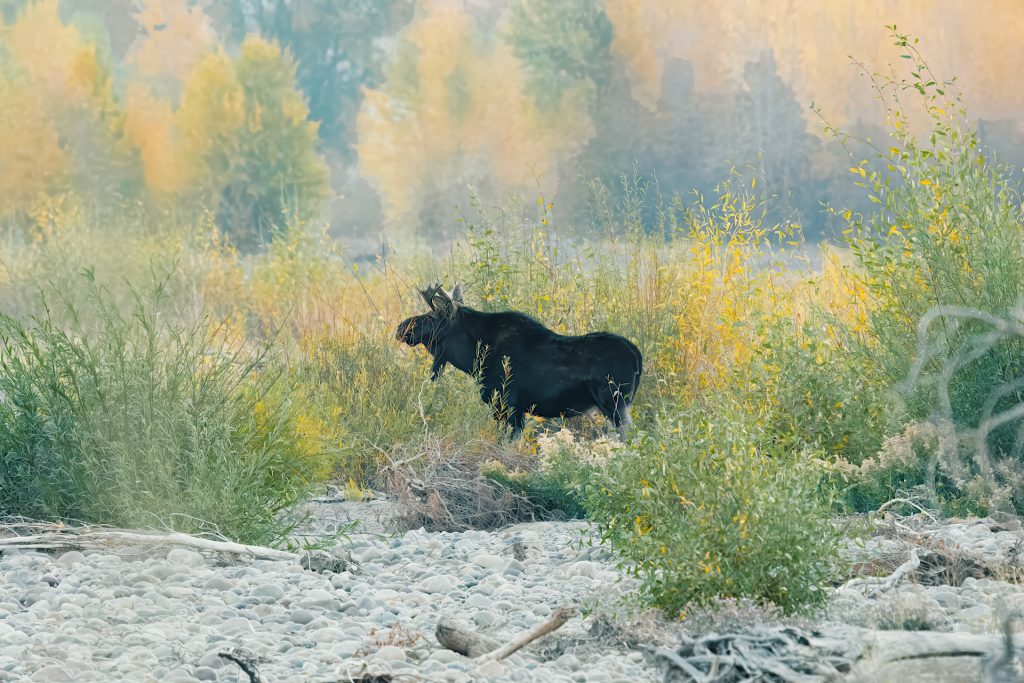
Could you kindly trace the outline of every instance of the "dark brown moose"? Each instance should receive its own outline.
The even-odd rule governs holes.
[[[405,319],[397,327],[395,338],[411,346],[424,345],[433,358],[431,380],[436,379],[448,364],[478,379],[481,399],[491,406],[495,419],[510,424],[514,439],[522,432],[526,413],[545,418],[601,412],[618,429],[631,424],[629,409],[642,375],[642,355],[637,346],[624,337],[608,332],[595,332],[578,336],[561,335],[552,331],[534,319],[520,312],[481,312],[464,305],[461,285],[457,285],[450,295],[437,284],[420,292],[431,311]]]

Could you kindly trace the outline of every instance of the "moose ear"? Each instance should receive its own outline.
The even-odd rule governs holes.
[[[464,304],[463,292],[461,283],[457,283],[452,291],[451,298],[453,302],[459,305]]]
[[[439,287],[434,295],[432,307],[437,311],[441,312],[449,317],[453,317],[459,304],[446,292]]]

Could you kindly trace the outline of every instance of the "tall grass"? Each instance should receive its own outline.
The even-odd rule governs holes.
[[[284,531],[276,514],[303,497],[311,486],[328,474],[319,449],[308,448],[295,428],[296,410],[266,349],[253,351],[222,336],[223,330],[204,317],[191,322],[178,318],[161,280],[150,291],[133,291],[124,313],[113,296],[98,285],[90,271],[78,280],[83,295],[74,297],[60,289],[44,294],[41,314],[27,321],[4,316],[0,323],[0,513],[136,527],[164,526],[185,531],[218,533],[240,540],[265,543],[279,540]]]

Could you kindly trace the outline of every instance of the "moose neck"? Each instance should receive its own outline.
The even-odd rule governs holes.
[[[462,306],[456,314],[456,318],[451,333],[447,335],[438,351],[444,356],[444,360],[456,368],[470,375],[474,374],[474,366],[479,344],[489,345],[489,340],[482,338],[483,330],[479,324],[481,316],[487,315]]]

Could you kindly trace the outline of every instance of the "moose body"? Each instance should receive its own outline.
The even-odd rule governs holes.
[[[457,286],[450,296],[438,286],[420,292],[431,308],[430,313],[405,319],[397,328],[396,338],[412,346],[423,344],[434,359],[430,379],[436,379],[448,364],[479,379],[481,400],[491,405],[495,419],[509,422],[514,439],[523,429],[526,413],[547,418],[600,412],[618,428],[630,424],[629,407],[642,375],[642,355],[637,346],[624,337],[606,332],[572,336],[555,333],[527,315],[516,312],[480,312],[463,305],[461,287]]]

